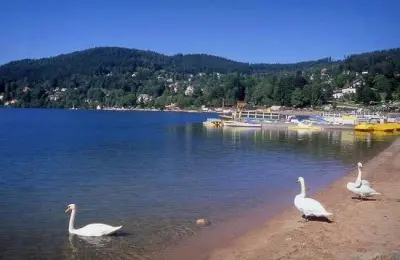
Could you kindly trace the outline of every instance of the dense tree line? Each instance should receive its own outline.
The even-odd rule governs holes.
[[[169,104],[173,103],[187,107],[198,107],[204,104],[217,106],[235,104],[239,97],[239,89],[245,89],[245,98],[248,103],[255,106],[280,105],[298,107],[319,106],[333,100],[333,94],[360,81],[356,93],[345,94],[338,100],[362,103],[369,105],[384,101],[400,100],[400,48],[349,56],[342,61],[334,61],[329,58],[319,60],[289,64],[250,64],[204,54],[196,54],[167,56],[155,52],[113,47],[100,47],[49,58],[33,60],[29,59],[11,62],[0,67],[0,105],[23,107],[79,107],[93,108],[98,105],[131,107],[136,106],[162,108]]]

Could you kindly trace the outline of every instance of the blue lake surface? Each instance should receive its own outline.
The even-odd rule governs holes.
[[[299,175],[305,177],[306,183],[317,190],[355,169],[356,162],[371,158],[389,145],[393,137],[350,132],[306,132],[282,130],[243,129],[231,128],[207,128],[201,124],[207,117],[218,117],[212,114],[161,112],[70,111],[66,110],[16,109],[0,109],[0,259],[81,259],[89,257],[96,259],[145,258],[195,234],[198,230],[195,224],[196,219],[205,217],[217,225],[239,217],[243,212],[280,201],[284,204],[290,206],[299,189],[296,179]],[[100,239],[87,239],[68,236],[68,215],[63,212],[69,203],[77,204],[76,228],[97,222],[123,226],[123,232],[120,236]]]

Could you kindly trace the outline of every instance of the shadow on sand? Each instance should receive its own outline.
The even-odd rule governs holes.
[[[351,197],[351,199],[361,201],[377,201],[377,199],[371,198],[365,198],[361,199],[358,197]]]
[[[302,218],[305,220],[312,221],[321,222],[330,223],[334,223],[334,221],[329,219],[330,218],[324,217],[320,217],[310,216],[306,218],[305,215],[302,215]]]

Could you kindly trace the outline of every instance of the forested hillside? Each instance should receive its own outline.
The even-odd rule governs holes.
[[[100,47],[54,57],[33,60],[29,59],[11,62],[0,67],[0,105],[19,107],[70,107],[93,108],[97,106],[152,107],[163,108],[167,105],[173,103],[187,107],[196,107],[207,105],[235,104],[238,98],[240,88],[245,88],[247,103],[256,106],[282,105],[298,107],[319,106],[331,101],[351,101],[367,104],[400,100],[400,49],[393,49],[350,56],[341,61],[332,61],[329,57],[320,60],[287,64],[250,64],[205,54],[193,54],[168,56],[154,52],[114,47]]]

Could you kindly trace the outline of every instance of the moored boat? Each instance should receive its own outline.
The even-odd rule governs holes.
[[[369,132],[374,131],[374,124],[368,123],[361,123],[363,124],[359,124],[354,127],[355,132],[356,131],[360,131]]]
[[[229,115],[220,115],[221,120],[224,121],[232,121],[233,120],[233,116]]]
[[[260,127],[262,126],[261,123],[253,121],[237,121],[231,120],[229,121],[223,121],[223,126],[234,127]]]
[[[376,131],[391,132],[400,131],[400,123],[385,123],[381,124],[377,124],[373,126],[375,132]]]
[[[374,131],[379,132],[396,132],[400,131],[400,123],[395,123],[389,122],[391,123],[386,123],[376,124],[366,123],[360,124],[354,127],[355,132],[356,131],[359,131],[374,132]]]

